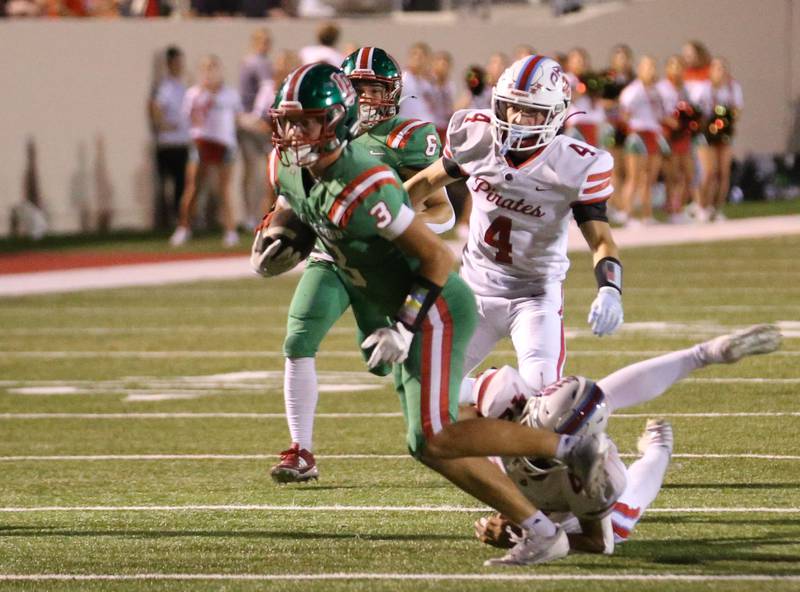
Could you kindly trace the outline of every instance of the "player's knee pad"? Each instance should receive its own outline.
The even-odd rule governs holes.
[[[283,345],[283,352],[285,357],[292,358],[298,358],[315,357],[320,345],[319,340],[313,338],[309,333],[299,332],[291,332],[290,330],[285,339]]]

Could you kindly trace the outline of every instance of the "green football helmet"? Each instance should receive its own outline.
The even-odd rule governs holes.
[[[397,114],[402,90],[401,70],[397,62],[392,56],[382,49],[374,47],[361,47],[346,58],[342,64],[342,69],[356,88],[359,98],[359,114],[362,132],[369,129],[382,121],[392,118]],[[373,97],[359,92],[359,83],[378,83],[384,87],[383,97]]]
[[[283,82],[277,94],[270,113],[270,120],[273,132],[273,143],[283,164],[306,167],[314,164],[322,155],[331,152],[344,145],[357,134],[359,125],[357,96],[351,83],[340,69],[325,63],[303,65],[291,72]]]

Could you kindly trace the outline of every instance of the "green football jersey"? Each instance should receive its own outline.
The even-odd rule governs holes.
[[[369,153],[365,146],[351,143],[346,146],[338,160],[325,170],[321,179],[314,179],[308,171],[297,167],[288,167],[273,161],[271,174],[276,195],[285,199],[302,220],[314,228],[326,251],[333,257],[339,274],[347,284],[360,292],[387,315],[394,315],[402,304],[410,288],[419,264],[417,259],[406,256],[392,241],[406,229],[414,217],[408,198],[396,173]]]
[[[414,119],[408,119],[395,116],[376,125],[368,131],[358,136],[353,142],[367,147],[369,153],[399,173],[404,168],[420,170],[435,162],[441,156],[441,144],[439,136],[433,124]]]

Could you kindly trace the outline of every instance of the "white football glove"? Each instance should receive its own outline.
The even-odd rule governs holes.
[[[378,328],[362,342],[361,347],[366,350],[374,345],[374,349],[368,361],[368,368],[373,369],[382,363],[402,363],[407,359],[410,347],[413,340],[414,334],[398,321],[391,327]]]
[[[624,316],[620,292],[614,288],[609,286],[604,286],[599,288],[597,296],[591,306],[587,321],[591,325],[593,333],[598,336],[611,335],[618,327],[622,325]]]
[[[250,262],[253,269],[256,273],[265,277],[269,277],[278,275],[290,270],[298,264],[301,258],[301,254],[293,249],[288,247],[278,254],[282,244],[281,238],[274,241],[264,248],[265,236],[265,230],[259,230],[256,234],[251,250]]]

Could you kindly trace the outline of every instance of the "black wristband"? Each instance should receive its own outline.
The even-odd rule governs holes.
[[[456,179],[462,179],[469,177],[463,171],[459,165],[453,160],[447,157],[442,157],[442,163],[445,171],[451,178]]]
[[[611,257],[605,257],[596,264],[594,270],[599,289],[606,286],[612,287],[622,293],[622,264],[618,259]]]
[[[396,316],[396,320],[400,322],[410,331],[415,332],[422,326],[422,323],[431,307],[441,293],[442,287],[421,276],[417,276],[414,281],[408,294],[404,302]]]

